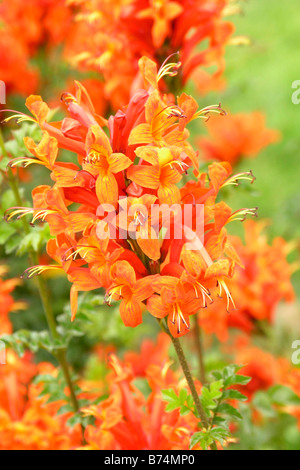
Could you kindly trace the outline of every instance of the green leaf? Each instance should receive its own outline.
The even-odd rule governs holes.
[[[60,408],[59,409],[56,414],[58,416],[63,415],[69,413],[73,413],[74,411],[73,407],[71,406],[73,405],[67,404],[65,405],[64,405]]]
[[[4,223],[1,223],[0,243],[0,245],[4,245],[16,232],[16,228],[14,225],[10,225],[6,222],[2,222]]]
[[[267,418],[273,418],[277,416],[277,412],[276,411],[272,405],[270,396],[266,392],[260,391],[253,396],[252,402],[253,406]]]
[[[218,408],[218,413],[223,414],[232,418],[235,418],[239,420],[243,418],[242,417],[240,413],[232,406],[226,403],[222,403]]]
[[[16,234],[7,240],[5,244],[5,254],[8,255],[12,254],[19,246],[21,242],[22,238],[20,235]]]
[[[208,450],[208,449],[214,442],[213,438],[211,437],[209,433],[204,431],[202,431],[195,433],[191,438],[190,445],[190,449],[194,448],[196,445],[200,444],[201,448],[204,450]]]
[[[217,404],[211,396],[211,392],[210,391],[207,387],[203,387],[202,389],[201,396],[200,398],[203,406],[206,410],[212,410],[216,408],[217,406]]]
[[[169,412],[171,412],[181,407],[181,403],[179,397],[178,397],[173,389],[162,390],[162,399],[168,403],[166,407],[166,411]]]
[[[247,401],[248,399],[249,398],[238,391],[233,389],[230,389],[225,391],[223,396],[224,400],[230,399],[242,401]]]
[[[286,386],[280,385],[276,385],[267,391],[272,403],[276,405],[287,406],[300,406],[300,400],[299,396],[294,393],[292,389]]]

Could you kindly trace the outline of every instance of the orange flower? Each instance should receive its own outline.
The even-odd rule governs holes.
[[[264,222],[257,223],[248,220],[245,224],[246,240],[245,246],[238,237],[229,237],[230,243],[241,259],[244,269],[237,268],[233,278],[229,280],[228,285],[232,296],[236,301],[237,310],[227,314],[225,300],[220,300],[209,306],[207,310],[201,312],[201,323],[205,331],[210,334],[215,333],[221,341],[227,341],[230,327],[240,329],[249,334],[255,330],[255,323],[264,319],[272,323],[279,302],[283,300],[290,303],[295,297],[294,291],[291,281],[293,266],[289,264],[286,258],[290,248],[282,238],[275,238],[271,245],[262,231],[266,227]]]
[[[1,307],[0,316],[0,334],[12,334],[12,325],[9,318],[9,313],[15,311],[22,310],[26,308],[26,304],[22,302],[15,302],[11,294],[17,286],[21,284],[21,281],[18,279],[9,279],[5,280],[1,278],[7,273],[7,268],[0,265],[0,303]]]
[[[153,289],[160,294],[151,296],[147,303],[147,307],[150,313],[155,317],[160,319],[168,317],[168,326],[170,331],[174,337],[179,337],[184,335],[190,330],[190,325],[189,316],[195,314],[202,306],[202,300],[195,298],[195,293],[191,290],[187,292],[180,280],[175,277],[167,276],[163,276],[152,282]]]
[[[119,194],[118,185],[115,175],[130,167],[132,164],[131,160],[123,154],[117,153],[113,153],[109,140],[99,126],[91,126],[86,139],[86,147],[87,155],[86,162],[83,166],[84,170],[89,170],[92,174],[97,175],[96,186],[96,192],[99,202],[100,203],[115,204],[117,203]]]
[[[119,228],[125,230],[131,239],[136,241],[142,252],[152,260],[156,261],[160,259],[161,255],[160,251],[159,230],[160,226],[159,215],[159,207],[155,204],[157,200],[157,196],[145,195],[139,198],[130,197],[119,201],[120,210],[118,220]],[[126,208],[126,211],[121,210]]]
[[[127,104],[130,98],[142,85],[142,78],[137,67],[142,50],[159,66],[165,57],[171,56],[175,51],[179,51],[180,59],[183,63],[183,69],[172,86],[172,92],[177,93],[191,76],[195,75],[195,83],[204,84],[206,89],[215,85],[219,86],[225,66],[224,56],[225,48],[234,30],[233,24],[223,20],[229,1],[209,0],[196,1],[186,0],[152,0],[139,2],[128,0],[100,1],[86,2],[73,0],[68,3],[73,4],[79,9],[76,18],[77,29],[73,43],[68,43],[66,54],[75,66],[85,70],[93,70],[104,76],[104,92],[115,110]],[[164,80],[161,84],[162,89],[168,88],[168,82]],[[197,81],[196,72],[201,73],[202,80]]]
[[[155,276],[148,276],[145,278],[137,280],[135,271],[127,261],[118,261],[111,269],[111,275],[112,283],[106,294],[106,300],[109,305],[114,300],[118,300],[122,299],[120,306],[120,313],[123,321],[126,326],[137,327],[142,321],[143,302],[153,294],[152,282]]]
[[[11,351],[7,352],[7,365],[0,367],[0,450],[69,450],[80,446],[81,440],[81,433],[78,425],[72,430],[65,424],[70,415],[58,416],[57,412],[64,402],[47,403],[47,396],[40,397],[42,386],[33,384],[31,379],[40,372],[54,375],[58,372],[49,364],[34,365],[31,356],[27,353],[21,360]]]
[[[229,162],[233,165],[237,163],[241,158],[256,156],[262,149],[271,144],[278,141],[280,136],[277,131],[267,129],[265,125],[265,116],[259,112],[254,112],[247,114],[242,114],[229,115],[221,122],[217,119],[211,119],[207,124],[207,128],[209,133],[209,137],[203,137],[198,140],[198,145],[202,148],[204,158],[208,160],[216,160]]]
[[[168,316],[169,330],[177,337],[189,332],[189,316],[195,314],[211,297],[210,289],[218,283],[219,291],[212,296],[226,294],[228,310],[235,303],[226,281],[233,276],[236,265],[243,265],[228,238],[225,226],[233,221],[256,215],[257,209],[244,209],[234,212],[223,202],[216,202],[220,190],[225,187],[238,184],[239,180],[255,181],[251,172],[231,176],[232,169],[229,163],[215,163],[209,166],[208,173],[200,173],[197,155],[187,140],[189,134],[185,126],[195,119],[206,119],[210,113],[225,114],[220,105],[208,106],[199,110],[194,98],[184,94],[178,98],[178,106],[171,104],[159,92],[158,83],[163,76],[178,74],[178,64],[165,63],[159,72],[152,61],[142,58],[140,66],[150,91],[138,91],[124,111],[120,110],[107,121],[96,113],[87,91],[80,83],[76,83],[76,96],[64,92],[63,99],[68,115],[60,122],[48,123],[49,107],[39,96],[28,97],[26,104],[33,117],[17,114],[19,121],[32,120],[44,131],[42,141],[38,144],[27,139],[26,144],[35,158],[23,159],[26,164],[37,162],[50,170],[55,186],[39,186],[33,190],[33,208],[13,208],[5,215],[8,222],[14,216],[19,217],[33,214],[32,223],[48,222],[53,240],[49,241],[47,249],[50,256],[57,264],[46,266],[36,266],[26,271],[27,278],[48,270],[65,272],[71,284],[71,307],[73,320],[77,311],[78,292],[106,288],[108,301],[123,299],[120,308],[122,318],[126,326],[137,326],[142,320],[142,312],[147,302],[152,314],[161,318]],[[181,189],[177,186],[190,166],[194,169],[194,181],[189,181]],[[73,151],[75,161],[60,161],[59,148]],[[169,281],[166,286],[153,284],[156,273]],[[190,210],[189,220],[180,220],[187,205]],[[198,221],[199,205],[204,216]],[[189,246],[193,237],[195,245]],[[161,295],[152,296],[155,291]]]
[[[149,18],[153,19],[152,35],[154,47],[159,48],[162,46],[165,40],[170,33],[170,23],[176,18],[183,12],[183,6],[178,3],[174,1],[166,0],[150,0],[150,7],[140,11],[136,17],[140,19]]]
[[[180,202],[180,190],[176,185],[182,178],[181,173],[190,166],[182,160],[180,148],[174,147],[169,148],[143,147],[139,147],[136,151],[137,156],[143,161],[148,163],[151,165],[137,165],[130,168],[127,173],[129,178],[134,182],[145,188],[157,190],[158,198],[160,204],[167,204],[172,205]]]
[[[154,356],[161,359],[152,360],[152,355],[148,355],[146,363],[140,368],[142,376],[145,380],[151,391],[147,400],[137,388],[134,383],[136,376],[134,372],[136,367],[135,363],[141,364],[141,353],[129,356],[123,364],[114,354],[110,356],[109,364],[113,372],[107,378],[109,385],[109,398],[98,405],[87,407],[84,411],[85,415],[93,415],[96,421],[96,426],[88,426],[85,433],[86,445],[80,449],[87,450],[188,450],[190,437],[197,429],[197,419],[191,414],[181,417],[177,410],[170,413],[165,412],[165,404],[161,399],[161,389],[172,388],[178,393],[185,384],[184,380],[180,381],[180,376],[172,371],[166,358],[162,356],[159,348],[161,341],[156,345],[151,345]],[[165,336],[164,341],[169,341]]]

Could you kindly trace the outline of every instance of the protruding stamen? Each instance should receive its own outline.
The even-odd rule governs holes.
[[[251,185],[252,184],[255,182],[256,178],[253,173],[251,169],[249,172],[245,172],[234,175],[227,180],[221,187],[222,188],[223,188],[230,185],[238,186],[240,185],[239,181],[243,180],[250,181]]]
[[[32,220],[32,223],[34,223],[39,219],[43,222],[45,222],[45,220],[48,215],[55,214],[58,212],[56,211],[45,209],[38,211],[34,216]]]
[[[192,121],[199,118],[200,119],[205,119],[207,122],[209,119],[211,114],[217,114],[222,116],[226,116],[227,114],[227,112],[222,108],[221,103],[218,105],[212,105],[204,108],[199,111],[192,117],[191,121]]]
[[[252,209],[244,208],[246,209],[241,209],[233,213],[230,218],[229,218],[227,223],[229,223],[235,221],[241,221],[241,222],[245,221],[247,216],[252,216],[257,218],[258,216],[258,207],[254,208],[250,208]]]
[[[230,313],[230,303],[232,304],[233,308],[233,310],[236,310],[236,306],[232,296],[224,280],[222,279],[218,279],[218,284],[220,288],[219,297],[222,298],[222,291],[224,290],[225,293],[227,298],[227,312]]]
[[[171,323],[174,325],[177,323],[177,333],[180,334],[182,330],[181,327],[181,323],[183,323],[188,331],[190,328],[184,317],[184,316],[178,303],[176,302],[173,306],[173,311]]]
[[[34,209],[30,208],[26,208],[14,207],[9,209],[5,212],[4,219],[6,222],[10,222],[15,216],[17,220],[18,220],[25,216],[34,212]]]
[[[25,168],[32,164],[36,164],[45,165],[45,163],[34,158],[28,157],[19,157],[17,158],[12,160],[8,163],[7,167],[13,168],[20,164],[22,164],[22,167]]]
[[[2,124],[5,124],[9,122],[14,119],[16,119],[17,124],[27,121],[36,123],[37,121],[33,118],[22,113],[21,112],[17,113],[14,111],[10,110],[1,110],[0,112],[12,112],[16,113],[8,117],[1,121]]]
[[[183,162],[178,160],[174,160],[174,161],[168,163],[166,166],[171,166],[169,167],[173,170],[174,169],[174,165],[178,165],[183,173],[184,172],[185,172],[190,168],[189,165]]]
[[[181,66],[181,62],[169,63],[168,62],[170,58],[176,55],[180,55],[178,51],[177,53],[171,54],[163,63],[159,70],[157,78],[157,84],[164,76],[168,76],[173,77],[177,75]]]
[[[142,225],[140,226],[144,226],[147,219],[147,215],[144,214],[140,211],[136,211],[134,215],[134,222],[135,226]]]
[[[34,266],[25,270],[25,271],[21,277],[23,279],[30,279],[36,276],[38,276],[42,274],[47,271],[52,270],[61,270],[62,268],[61,266],[57,265],[51,265],[47,266]]]
[[[209,303],[213,303],[210,292],[199,282],[197,280],[193,285],[194,291],[195,289],[196,298],[199,299],[199,292],[202,297],[203,301],[203,308],[206,308],[207,306],[207,299],[211,302]]]
[[[61,95],[61,101],[65,103],[67,106],[72,102],[77,104],[78,103],[77,100],[71,93],[66,92]]]
[[[84,261],[89,252],[93,250],[95,248],[93,247],[85,246],[81,246],[75,250],[74,249],[74,247],[71,248],[67,250],[64,256],[66,261],[68,261],[71,259],[76,260],[77,256],[80,256]],[[71,250],[74,250],[72,253],[67,256],[66,255],[67,252]],[[86,250],[84,254],[81,253],[82,250]]]
[[[105,297],[104,299],[106,304],[110,306],[113,300],[118,300],[122,299],[122,289],[125,287],[122,285],[120,286],[113,287],[109,289],[108,289],[105,295]]]

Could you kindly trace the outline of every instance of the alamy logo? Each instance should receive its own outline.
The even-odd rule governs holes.
[[[0,80],[0,105],[2,104],[6,104],[6,86],[4,82]]]
[[[294,341],[291,347],[296,351],[292,354],[292,361],[293,365],[299,365],[300,363],[300,340],[295,340],[297,341]]]
[[[0,340],[0,365],[5,365],[6,363],[6,347],[4,342]]]
[[[293,89],[297,89],[296,90],[292,95],[292,100],[293,104],[298,105],[300,104],[300,80],[298,80],[293,82],[292,87]]]

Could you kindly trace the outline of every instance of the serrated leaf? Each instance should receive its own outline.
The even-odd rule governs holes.
[[[71,429],[75,427],[76,425],[81,424],[82,424],[82,417],[79,412],[70,417],[67,422],[67,426],[71,428]]]
[[[63,414],[73,413],[74,411],[74,410],[71,404],[66,404],[59,408],[59,409],[56,414],[58,416],[65,415]]]
[[[232,417],[238,419],[242,419],[242,417],[240,413],[232,406],[226,403],[222,403],[218,408],[218,413],[223,414],[227,416]]]
[[[189,414],[190,412],[191,414],[191,409],[184,405],[185,406],[181,406],[180,410],[180,414],[181,416],[185,416]]]
[[[248,399],[249,398],[238,391],[233,389],[228,389],[230,390],[226,390],[223,395],[224,400],[229,399],[237,400],[242,401],[247,401]]]
[[[178,397],[173,389],[164,389],[166,390],[162,390],[162,396],[163,400],[168,402],[169,403],[174,401],[178,402]]]

